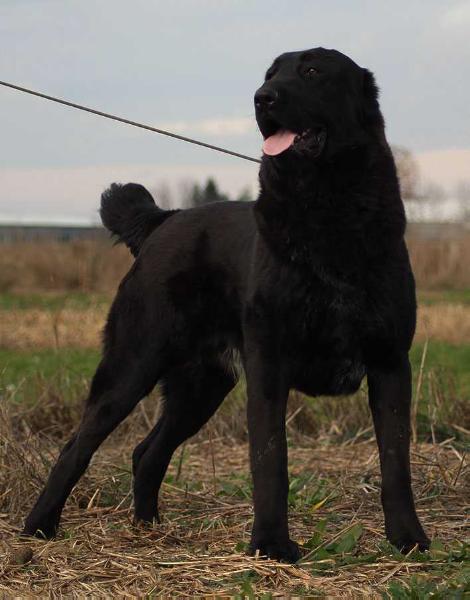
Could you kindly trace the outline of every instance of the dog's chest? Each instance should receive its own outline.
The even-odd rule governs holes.
[[[361,292],[352,288],[348,288],[341,290],[317,280],[309,285],[305,284],[292,289],[289,295],[283,294],[278,305],[282,336],[285,345],[293,350],[298,346],[303,352],[307,346],[316,349],[324,348],[330,352],[340,353],[348,347],[355,344],[357,340],[357,331],[363,318],[363,307],[364,303]]]
[[[310,394],[335,394],[350,393],[358,387],[365,373],[364,362],[362,354],[362,332],[364,327],[365,309],[364,295],[360,289],[345,285],[343,289],[338,289],[338,285],[327,284],[318,278],[313,278],[309,281],[299,282],[295,285],[286,285],[278,303],[278,316],[280,327],[281,352],[291,367],[293,386]]]

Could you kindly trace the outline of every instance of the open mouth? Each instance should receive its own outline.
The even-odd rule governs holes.
[[[326,140],[326,129],[321,126],[314,126],[299,133],[280,127],[274,128],[273,126],[274,131],[265,136],[263,147],[264,154],[271,156],[277,156],[290,149],[300,155],[307,155],[315,157],[320,155],[324,147]]]

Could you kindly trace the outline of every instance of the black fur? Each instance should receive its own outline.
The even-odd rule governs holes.
[[[142,185],[131,183],[124,185],[114,183],[101,195],[101,202],[100,215],[104,226],[117,237],[117,241],[126,243],[133,255],[137,256],[143,243],[153,230],[157,228],[164,220],[177,211],[165,211],[157,207],[152,196]]]
[[[225,202],[175,213],[161,211],[141,185],[112,186],[102,199],[102,220],[138,257],[121,284],[106,325],[104,350],[77,433],[63,450],[45,488],[27,520],[24,533],[54,535],[64,503],[98,446],[160,379],[164,384],[165,401],[161,417],[152,432],[134,449],[133,460],[136,520],[149,522],[158,518],[157,495],[173,451],[211,417],[236,381],[230,362],[235,351],[241,355],[247,379],[251,468],[254,481],[254,521],[250,551],[293,562],[300,556],[297,545],[289,539],[287,512],[288,479],[285,419],[288,390],[294,388],[312,395],[340,395],[353,393],[367,374],[371,409],[377,435],[383,479],[382,494],[387,539],[406,552],[417,543],[422,550],[430,544],[415,513],[410,478],[409,451],[409,420],[411,381],[408,353],[414,333],[416,311],[414,281],[404,240],[405,217],[392,155],[386,141],[373,75],[337,51],[317,49],[281,55],[274,63],[256,97],[256,115],[261,132],[267,136],[282,128],[309,135],[276,157],[263,156],[260,172],[260,194],[256,203]]]

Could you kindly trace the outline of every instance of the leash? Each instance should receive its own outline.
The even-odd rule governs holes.
[[[256,163],[260,163],[260,160],[246,155],[184,136],[168,131],[157,128],[108,113],[52,96],[26,88],[4,81],[0,81],[0,85],[25,93],[67,106],[106,118],[163,135],[210,149]]]

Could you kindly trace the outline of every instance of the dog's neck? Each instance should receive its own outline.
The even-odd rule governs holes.
[[[282,157],[278,160],[264,157],[260,169],[260,193],[255,206],[255,214],[259,230],[271,251],[282,260],[306,266],[318,265],[338,271],[347,271],[357,263],[357,252],[372,253],[404,236],[405,216],[400,196],[394,161],[388,146],[378,145],[371,149],[365,146],[352,148],[331,160],[299,160],[292,156]],[[373,220],[383,239],[376,240],[368,239],[368,226]],[[393,182],[387,189],[382,189],[381,181]]]

